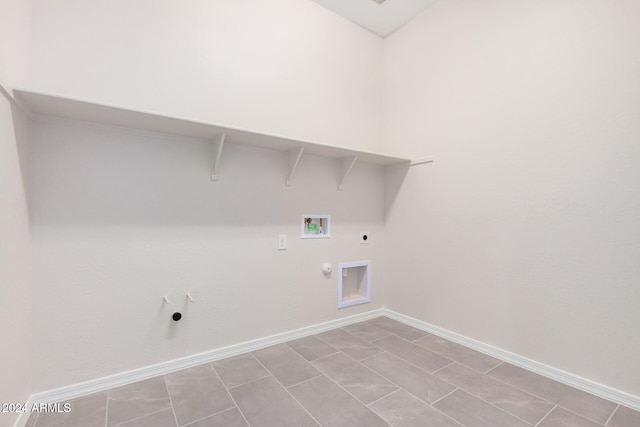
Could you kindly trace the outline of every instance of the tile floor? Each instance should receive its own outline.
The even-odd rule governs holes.
[[[328,426],[369,427],[382,426],[510,427],[527,426],[640,427],[640,413],[548,379],[446,340],[384,317],[375,319],[230,358],[73,400],[71,413],[33,413],[27,427],[155,427]]]

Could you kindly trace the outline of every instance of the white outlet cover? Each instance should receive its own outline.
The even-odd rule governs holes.
[[[278,238],[278,250],[282,251],[287,249],[287,236],[285,235],[279,235]]]
[[[370,241],[371,237],[369,232],[367,231],[361,231],[360,234],[360,243],[362,244],[366,244],[370,243]]]

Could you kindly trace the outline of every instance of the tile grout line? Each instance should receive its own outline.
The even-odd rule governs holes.
[[[404,391],[404,389],[396,385],[399,388],[397,389],[392,391],[370,402],[364,405],[368,407],[385,398],[388,397],[393,394],[400,392],[401,390]]]
[[[413,344],[431,353],[451,361],[452,362],[435,370],[430,372],[398,355],[387,351],[386,349],[382,349],[386,352],[413,366],[446,383],[450,385],[455,388],[454,390],[431,403],[427,402],[426,403],[432,406],[436,403],[452,394],[457,390],[461,390],[475,397],[496,409],[497,410],[507,414],[516,418],[526,423],[531,425],[531,423],[523,419],[519,416],[499,407],[475,394],[468,391],[446,380],[435,375],[435,373],[441,370],[458,362],[446,356],[440,354],[436,352],[432,351],[412,342],[405,339],[397,335],[392,334],[400,339]],[[469,367],[469,369],[472,369],[482,375],[487,375],[479,371]],[[544,401],[548,401],[530,393],[526,393],[536,397],[538,397]],[[503,363],[501,360],[500,362],[496,367]],[[399,387],[407,392],[409,391],[401,387]],[[423,400],[416,396],[414,396],[421,400]],[[465,367],[467,365],[461,364]],[[383,376],[385,378],[390,381],[389,379]],[[553,404],[556,405],[552,402],[548,402]],[[422,337],[417,340],[424,338]],[[490,369],[494,369],[495,367]]]
[[[232,395],[230,391],[226,386],[222,380],[214,366],[213,362],[209,362],[210,366],[212,367],[215,374],[219,381],[220,381],[231,400],[234,404],[240,414],[247,425],[247,426],[251,427],[251,425],[245,416],[241,409]],[[256,359],[250,352],[249,354],[255,359]],[[234,408],[230,408],[228,409],[232,409]]]
[[[130,422],[133,421],[139,420],[146,417],[165,411],[169,409],[174,409],[172,407],[168,408],[164,408],[139,416],[129,419],[113,425],[109,427],[118,427]],[[178,426],[177,420],[176,422],[176,426]]]
[[[302,403],[298,401],[284,385],[272,374],[262,362],[256,357],[252,354],[251,354],[258,363],[265,369],[269,372],[270,372],[272,376],[275,380],[292,398],[311,418],[314,421],[318,424],[318,426],[322,427],[322,424],[314,417],[313,416]]]
[[[450,360],[451,363],[448,363],[448,364],[437,369],[433,371],[429,371],[402,357],[383,349],[384,351],[385,352],[401,360],[406,363],[411,365],[416,368],[419,369],[428,374],[435,377],[433,373],[453,363],[455,363],[456,362],[452,360],[447,358],[444,359]],[[371,356],[374,357],[376,356]]]
[[[384,351],[385,350],[381,348],[372,343],[372,342],[364,340],[356,336],[356,335],[345,330],[343,330],[343,327],[339,327],[325,332],[328,332],[335,331],[339,330],[354,338],[355,340],[359,340],[363,343],[373,347],[374,348],[379,349]],[[318,336],[319,334],[315,335],[312,336],[314,336],[340,352],[347,354],[344,350],[339,348],[332,344],[328,341]],[[374,356],[369,356],[372,357]]]
[[[531,423],[533,422],[528,421],[517,415],[505,409],[504,409],[474,393],[461,387],[458,388],[458,389],[476,398],[498,410],[522,421],[529,425],[535,425]],[[552,402],[548,402],[554,405]],[[548,413],[544,416],[548,415]],[[443,399],[438,399],[441,400]]]
[[[459,364],[458,362],[454,361],[452,361],[452,362],[442,367],[435,370],[436,371],[431,372],[432,375],[434,375],[438,372],[450,366],[455,364]]]
[[[105,421],[104,426],[107,427],[108,427],[108,422],[109,406],[109,402],[110,398],[111,390],[107,390],[106,404],[105,407]]]
[[[370,411],[391,427],[393,427],[393,426],[368,407],[368,406],[354,395],[339,384],[330,377],[327,375],[323,373],[322,377],[323,376],[325,376],[328,380],[332,382],[338,387],[346,393],[352,397],[358,402],[363,405],[366,409]]]
[[[255,379],[241,383],[233,385],[234,386],[228,386],[222,381],[221,381],[226,389],[230,390],[235,388],[238,387],[243,386],[262,379],[272,376],[271,373],[267,372],[267,374]]]
[[[539,426],[557,407],[558,409],[558,405],[554,404],[552,405],[554,405],[549,412],[542,417],[535,425],[535,426]]]
[[[461,388],[451,384],[451,385],[455,387],[452,391],[446,394],[432,402],[431,403],[427,402],[426,403],[431,406],[432,406],[449,396],[455,392],[459,390],[461,390]],[[449,384],[451,383],[446,382]],[[438,408],[433,408],[436,409]]]
[[[288,386],[282,386],[286,389],[287,389],[303,384],[318,378],[322,376],[325,376],[325,373],[322,371],[318,369],[319,372],[321,372],[317,375],[304,380],[297,383],[292,384]]]
[[[604,426],[608,426],[607,425],[611,420],[616,412],[619,410],[620,406],[621,405],[617,405],[616,407],[611,414],[607,420],[605,421]]]
[[[457,343],[450,340],[446,338],[433,334],[427,332],[427,336],[424,336],[413,341],[410,341],[414,344],[424,349],[434,353],[442,357],[453,360],[458,363],[474,370],[485,374],[506,362],[498,358],[468,347],[462,344]],[[453,358],[443,352],[427,347],[426,345],[420,344],[417,342],[425,338],[429,335],[446,341],[462,348],[481,355],[485,357],[488,357],[497,361],[497,364],[483,371],[475,367],[469,365],[459,360]]]
[[[341,351],[337,350],[333,353],[325,356],[322,356],[312,360],[307,360],[308,363],[316,362],[324,359],[330,357],[334,356],[341,353]]]
[[[313,362],[322,359],[326,357],[329,357],[338,353],[339,353],[339,350],[325,342],[321,340],[324,343],[328,345],[336,351],[333,353],[310,360],[306,359],[303,355],[290,345],[289,346],[289,342],[284,342],[283,344],[287,345],[287,346],[299,355],[308,362]],[[303,338],[306,338],[313,337],[317,339],[316,335],[312,335],[308,336]]]
[[[210,415],[208,415],[204,417],[190,422],[179,427],[188,427],[193,424],[197,423],[206,419],[211,418],[218,415],[228,411],[231,411],[235,409],[239,410],[236,405],[235,407],[230,408],[222,410]]]
[[[365,342],[370,343],[375,340],[382,339],[394,334],[383,328],[379,327],[375,325],[368,325],[374,327],[387,334],[388,335],[386,335],[382,337],[376,338],[373,340],[367,340],[360,337],[356,335],[358,333],[351,332],[345,329],[345,326],[338,328],[349,334]],[[355,324],[348,325],[346,326],[351,326],[366,322],[367,321],[362,321],[364,322],[353,323]]]
[[[486,371],[487,372],[482,372],[486,375],[489,375],[490,372],[507,362],[501,361],[500,362],[500,363]]]
[[[531,391],[526,390],[520,387],[490,375],[488,375],[492,378],[506,385],[514,388],[520,391],[550,403],[556,406],[573,414],[595,423],[599,425],[604,425],[599,422],[583,414],[579,414],[576,412],[560,404],[543,397]],[[540,375],[534,372],[519,367],[517,368],[522,369],[536,376],[549,380],[578,391],[597,398],[610,403],[615,403],[611,401],[592,394],[578,389],[574,387],[561,383],[557,381]],[[614,408],[613,413],[619,405],[616,404],[616,408]]]
[[[532,423],[524,419],[518,415],[498,406],[473,392],[444,379],[434,374],[440,370],[446,368],[446,366],[436,371],[432,374],[437,378],[457,388],[457,389],[439,399],[431,404],[432,405],[448,396],[454,392],[460,390],[476,398],[498,410],[514,417],[521,420],[527,424],[532,425]],[[545,399],[539,397],[525,391],[513,387],[518,390],[533,397],[541,399],[542,401],[550,403],[555,406],[543,417],[543,419],[558,405]],[[502,383],[507,386],[512,387],[511,385],[507,383]],[[482,375],[487,375],[480,372],[480,371],[475,371]],[[494,379],[494,377],[489,376],[490,379]]]
[[[163,375],[162,378],[163,384],[165,385],[165,389],[169,398],[170,405],[174,418],[177,427],[180,425],[177,419],[177,417],[173,403],[170,391],[169,392],[168,386],[165,379],[165,375]]]
[[[372,370],[372,369],[362,364],[356,360],[352,359],[353,360],[362,367],[368,370],[372,373],[378,376],[388,382],[392,385],[398,388],[398,389],[390,392],[383,396],[373,401],[377,401],[381,399],[402,389],[399,385],[389,380],[385,377]],[[367,407],[373,402],[366,403],[354,395],[332,378],[325,372],[319,367],[314,365],[319,371],[338,386],[357,400]],[[346,353],[345,356],[350,357]]]

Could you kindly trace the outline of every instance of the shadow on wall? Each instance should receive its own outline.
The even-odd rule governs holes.
[[[391,165],[386,167],[385,172],[384,192],[385,196],[384,201],[384,216],[385,222],[389,215],[409,170],[410,166],[409,164],[401,164],[399,165]]]
[[[30,151],[31,146],[30,135],[30,120],[26,115],[13,101],[11,104],[11,110],[13,125],[16,141],[18,156],[22,178],[22,182],[24,190],[24,194],[27,195],[26,199],[29,215],[31,212],[31,195],[30,191],[31,187],[31,167]]]
[[[284,224],[297,224],[302,212],[330,213],[339,217],[342,223],[377,223],[382,221],[383,168],[374,165],[356,164],[342,191],[338,191],[339,163],[335,159],[313,156],[303,156],[290,187],[285,186],[286,153],[225,143],[221,160],[218,181],[211,181],[213,149],[209,141],[45,117],[36,121],[33,132],[33,217],[35,225],[112,225],[116,226],[143,225],[222,225],[246,227],[280,226]]]

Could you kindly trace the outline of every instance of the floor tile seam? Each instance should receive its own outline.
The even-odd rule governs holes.
[[[614,416],[617,411],[618,411],[620,407],[619,403],[604,424],[606,427],[608,424]]]
[[[119,427],[123,425],[124,424],[144,418],[149,416],[154,415],[167,410],[170,409],[174,410],[173,409],[172,407],[166,407],[168,408],[164,408],[146,414],[129,419],[126,420],[110,426],[108,427]],[[177,419],[176,421],[176,426],[178,426]],[[174,420],[175,418],[175,413],[174,415]]]
[[[134,417],[120,422],[116,424],[110,425],[109,422],[109,413],[108,411],[111,394],[113,390],[118,389],[123,387],[119,387],[112,389],[107,390],[107,398],[105,420],[105,427],[115,427],[130,421],[137,420],[141,418],[161,412],[168,409],[173,409],[173,405],[171,399],[170,393],[169,392],[163,375],[158,376],[152,378],[162,378],[162,381],[165,386],[165,390],[167,391],[167,395],[169,399],[169,406],[147,413],[143,415]],[[128,385],[136,384],[137,383],[132,383]],[[176,418],[176,426],[178,424]],[[175,417],[175,411],[174,413],[174,419]]]
[[[450,363],[435,370],[430,372],[416,365],[403,357],[396,354],[382,347],[376,346],[389,353],[404,360],[409,363],[423,370],[432,374],[437,371],[457,361],[449,357],[436,352],[406,339],[397,335],[392,334],[400,339],[405,341],[408,343],[415,345],[428,352],[434,355],[450,361]],[[374,341],[378,341],[385,338],[383,338]],[[373,341],[372,344],[375,345]],[[420,339],[424,337],[418,338]]]
[[[560,403],[541,396],[531,391],[526,390],[520,387],[490,375],[488,375],[492,378],[527,394],[528,394],[555,405],[574,414],[600,425],[604,425],[596,420],[585,415],[579,414],[573,410],[568,409],[568,408]],[[615,403],[611,401],[592,394],[567,385],[543,376],[532,371],[521,368],[532,374],[557,383],[562,385],[579,391],[595,397],[604,401],[615,404]],[[610,419],[618,406],[617,403],[612,412],[607,419]]]
[[[263,363],[251,352],[252,357],[275,379],[285,388],[298,384],[293,384],[289,386],[285,386],[271,370]],[[303,356],[291,349],[295,355],[301,359],[304,363],[309,365],[317,371],[321,373],[315,377],[304,379],[306,380],[301,381],[302,383],[319,376],[322,375],[322,372],[310,362],[306,360]],[[252,382],[254,381],[249,381]]]
[[[105,418],[104,427],[108,427],[108,422],[109,406],[109,402],[110,390],[107,390],[106,396],[105,413]],[[37,427],[37,426],[38,425],[34,426]]]
[[[431,354],[435,356],[443,358],[449,360],[453,362],[456,361],[448,357],[443,355],[424,347],[417,344],[400,336],[395,335],[393,335],[409,344],[419,347],[419,349],[426,351]],[[375,341],[379,341],[384,339],[386,338],[382,338],[371,342],[371,344],[375,344]],[[385,348],[376,345],[378,347],[383,349]]]
[[[485,375],[489,375],[491,371],[492,371],[496,369],[500,366],[509,362],[502,361],[504,360],[499,359],[495,358],[501,362],[497,364],[497,365],[489,369],[485,372],[484,373]]]
[[[231,385],[233,386],[228,386],[222,381],[223,386],[228,390],[231,390],[237,387],[243,386],[262,379],[269,377],[273,377],[272,373],[268,371],[267,370],[267,374],[251,380],[242,383]]]
[[[309,360],[303,355],[289,344],[289,343],[293,341],[287,341],[287,342],[282,343],[286,345],[297,354],[299,355],[308,362],[310,362],[318,360],[325,357],[328,357],[339,352],[339,350],[334,348],[333,346],[330,346],[336,350],[334,353],[327,355],[318,357],[314,359]],[[318,338],[314,335],[308,336]],[[324,343],[328,345],[330,344]]]
[[[104,426],[107,427],[109,427],[109,422],[108,424],[109,418],[109,405],[110,397],[112,390],[113,389],[108,389],[107,392],[106,415],[105,413],[105,422]],[[37,426],[38,425],[34,426],[37,427]]]
[[[460,363],[456,361],[452,361],[452,362],[432,372],[433,376],[434,375],[440,371],[446,368],[455,364],[459,364]]]
[[[436,403],[444,399],[455,392],[456,391],[461,389],[457,387],[452,391],[450,392],[438,399],[432,403],[426,402],[422,399],[406,390],[405,391],[413,396],[417,398],[421,401],[426,403],[433,410],[451,420],[462,427],[473,427],[471,426],[466,426],[462,424],[462,423],[434,406]]]
[[[537,422],[534,427],[538,426],[559,406],[555,404],[553,404],[554,406]]]
[[[435,377],[434,372],[441,369],[445,367],[445,366],[438,368],[433,371],[429,371],[408,360],[403,357],[391,352],[384,349],[383,350],[393,356],[398,358],[407,363],[434,377]],[[450,362],[454,362],[456,361],[452,361]],[[451,363],[447,364],[450,365]]]
[[[533,422],[526,420],[518,415],[511,412],[505,409],[500,407],[484,398],[462,387],[458,387],[461,391],[465,392],[474,397],[484,402],[498,410],[514,417],[524,422],[529,425],[534,426],[538,424]],[[552,408],[545,416],[550,412],[554,409]],[[554,403],[548,402],[554,405]]]
[[[179,425],[179,427],[186,427],[204,420],[208,418],[211,418],[218,415],[228,411],[231,411],[235,409],[240,409],[236,406],[234,406],[234,407],[222,410],[210,415],[195,420],[183,425]]]
[[[491,355],[472,348],[467,346],[467,345],[455,342],[443,337],[429,333],[426,335],[431,335],[438,338],[442,339],[455,345],[470,351],[489,357],[498,361],[496,365],[483,372],[478,369],[472,368],[481,372],[486,373],[494,369],[498,366],[505,362],[497,357]],[[446,354],[442,352],[428,347],[424,345],[417,342],[426,337],[427,336],[422,337],[412,341],[411,342],[420,347],[430,351],[439,355],[446,358],[453,359]],[[463,362],[457,362],[463,364]]]
[[[321,372],[317,375],[298,382],[287,386],[284,386],[284,384],[280,383],[287,389],[303,384],[318,378],[322,376],[327,376],[324,372],[318,369],[319,372]]]
[[[547,399],[534,394],[527,391],[514,386],[509,383],[500,380],[500,379],[487,375],[488,377],[489,379],[494,380],[502,385],[515,390],[531,397],[556,406],[560,405]],[[436,373],[442,369],[446,369],[446,366],[432,373],[440,379],[448,383],[456,385],[436,375]],[[469,393],[475,395],[475,394],[468,390],[460,386],[456,386]],[[486,375],[481,373],[480,371],[475,371],[482,375]],[[453,362],[459,364],[459,362]],[[469,367],[468,367],[470,369],[474,369]]]
[[[312,360],[307,360],[307,362],[311,363],[319,361],[329,357],[335,356],[336,355],[342,353],[340,350],[335,350],[337,351],[333,353],[328,355],[322,356]]]
[[[432,403],[428,402],[406,389],[398,385],[399,389],[389,393],[382,397],[373,401],[366,405],[368,407],[381,400],[393,394],[398,392],[403,391],[428,406],[433,410],[447,418],[451,420],[462,427],[464,427],[461,423],[453,418],[447,414],[432,406],[437,402],[443,399],[458,390],[457,386],[454,390],[446,394]],[[370,408],[372,411],[374,410]]]
[[[387,351],[383,349],[382,352],[372,356],[366,358],[361,361],[358,360],[352,357],[345,353],[345,355],[353,360],[361,366],[369,371],[374,374],[382,378],[400,389],[404,390],[404,388],[389,378],[380,373],[368,366],[363,363],[361,362],[363,362],[384,353],[388,353]]]
[[[448,340],[449,341],[467,350],[475,352],[481,355],[489,357],[498,361],[497,364],[485,370],[478,369],[452,357],[449,355],[437,350],[427,347],[416,342],[412,342],[418,346],[434,353],[440,356],[454,361],[469,368],[482,373],[486,374],[492,370],[506,362],[494,356],[489,355],[485,353],[480,352],[465,345],[461,344]],[[419,339],[415,341],[419,341]]]
[[[344,327],[339,328],[343,330],[347,333],[356,337],[357,338],[366,342],[370,342],[373,340],[368,340],[360,337],[356,335],[358,333],[351,332],[343,328],[346,328]],[[392,335],[392,333],[387,330],[374,325],[369,325],[374,327],[387,334],[383,337],[377,338],[375,340],[385,338],[390,335]],[[356,325],[364,322],[359,322],[348,326]]]
[[[375,401],[379,400],[385,397],[390,394],[394,393],[402,389],[402,387],[368,367],[360,363],[356,360],[353,360],[357,363],[363,368],[367,370],[381,378],[386,381],[393,386],[397,388],[394,390],[381,397],[374,400]],[[322,368],[316,366],[316,368],[320,370],[326,377],[335,383],[344,390],[366,406],[367,406],[373,402],[367,403],[360,399],[352,393],[350,392],[336,380],[332,378],[329,374],[322,370]]]
[[[312,420],[318,424],[318,426],[322,427],[322,425],[308,410],[287,388],[281,383],[275,375],[271,375],[274,379],[284,390],[309,416]],[[264,364],[256,357],[251,353],[254,358],[263,368],[270,372]],[[251,425],[242,413],[244,419],[250,427]],[[239,411],[243,413],[235,400],[234,401],[238,407]]]
[[[327,375],[323,374],[328,380],[332,382],[341,389],[356,400],[358,402],[362,404],[366,409],[370,411],[377,416],[390,427],[394,427],[376,413],[372,409],[368,408],[367,404],[363,402],[352,393],[350,392],[335,381],[330,377]],[[319,423],[321,426],[323,425]]]
[[[563,406],[559,404],[556,404],[557,407],[566,411],[572,414],[585,419],[594,423],[600,426],[604,426],[607,425],[599,421],[593,419],[583,414],[580,414]],[[615,408],[614,411],[615,413]],[[608,417],[607,420],[609,419]]]
[[[364,358],[360,360],[356,359],[353,357],[343,352],[343,353],[357,362],[360,363],[367,361],[384,353],[387,353],[393,355],[393,354],[384,349],[379,349],[382,351],[381,352]]]
[[[491,356],[489,356],[499,361],[498,362],[495,366],[494,366],[484,371],[482,371],[478,370],[478,371],[484,373],[482,374],[487,374],[491,371],[506,362],[504,362],[504,361],[495,357]]]
[[[316,335],[312,335],[317,338],[326,344],[331,346],[334,348],[336,348],[336,350],[341,351],[341,350],[330,343],[325,339],[319,336],[322,334],[314,334]],[[332,330],[321,332],[324,333],[330,332],[336,330],[336,329],[330,329]],[[340,328],[336,328],[338,329]]]
[[[364,404],[368,407],[380,401],[381,400],[386,398],[392,395],[401,391],[406,391],[400,387],[396,385],[398,388],[366,404]]]
[[[435,402],[440,400],[446,396],[456,391],[458,387],[446,381],[442,380],[434,375],[430,374],[435,378],[444,382],[450,385],[455,389],[450,392],[446,393],[443,397],[437,399],[433,402],[429,402],[425,400],[393,381],[393,380],[382,373],[374,370],[364,365],[364,366],[368,368],[386,380],[400,388],[402,390],[410,394],[428,405],[433,405]]]
[[[177,415],[174,407],[172,398],[166,381],[165,376],[162,376],[162,380],[165,387],[165,389],[169,398],[170,408],[171,408],[176,426],[180,425],[177,419]],[[214,371],[215,373],[215,368]]]
[[[376,346],[370,341],[365,340],[358,337],[354,334],[350,332],[345,330],[341,327],[334,329],[334,331],[339,329],[340,330],[354,338],[356,340],[362,341],[363,343],[367,344],[372,345],[377,348],[379,348],[380,347]],[[324,341],[328,344],[337,349],[337,348],[327,341]]]
[[[356,338],[357,338],[368,343],[372,343],[372,341],[374,341],[386,338],[392,335],[394,335],[386,331],[382,330],[385,332],[387,332],[387,334],[381,337],[378,337],[374,339],[366,339],[356,335],[355,333],[349,333],[352,335],[356,336]]]
[[[248,420],[245,416],[237,402],[230,391],[230,389],[226,387],[220,376],[217,371],[213,365],[213,362],[210,363],[216,376],[223,386],[229,397],[235,406],[245,422],[247,426],[252,427]],[[260,365],[264,367],[255,357],[251,352],[247,353],[252,356]],[[228,408],[227,410],[234,409],[232,408]]]
[[[454,385],[454,390],[451,391],[447,393],[441,397],[432,402],[425,402],[429,405],[433,407],[436,409],[434,405],[446,398],[452,394],[459,390],[461,390],[460,388]],[[425,401],[424,400],[414,395],[416,397],[422,401]]]

